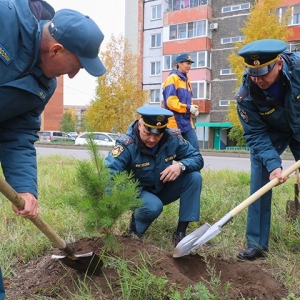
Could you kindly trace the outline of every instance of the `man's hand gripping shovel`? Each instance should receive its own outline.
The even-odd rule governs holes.
[[[205,243],[213,238],[221,232],[221,228],[225,226],[228,222],[232,220],[234,216],[235,216],[259,198],[278,184],[278,180],[279,179],[275,178],[269,182],[237,206],[228,213],[222,218],[214,224],[210,225],[206,223],[188,235],[183,239],[179,242],[174,250],[173,257],[181,257],[188,254]],[[299,160],[282,172],[282,178],[287,177],[296,170],[300,168],[300,160]]]
[[[63,256],[52,255],[52,258],[62,261],[67,266],[76,270],[80,272],[86,273],[90,275],[98,275],[102,273],[101,270],[103,263],[101,259],[94,253],[90,252],[82,254],[75,254],[74,250],[38,215],[35,219],[29,219],[37,228],[45,234],[54,245],[56,247],[66,254]],[[25,203],[24,199],[20,197],[17,193],[4,179],[0,177],[0,192],[11,202],[19,209],[22,210],[24,207]]]

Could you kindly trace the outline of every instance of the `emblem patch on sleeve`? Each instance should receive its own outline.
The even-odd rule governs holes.
[[[246,112],[243,110],[239,108],[238,109],[239,113],[242,119],[245,123],[248,123],[249,122],[249,118]]]
[[[111,156],[116,158],[117,157],[121,154],[124,150],[123,146],[119,145],[115,146],[111,151]]]

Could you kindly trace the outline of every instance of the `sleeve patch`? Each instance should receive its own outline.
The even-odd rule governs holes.
[[[119,156],[124,150],[123,146],[121,145],[116,145],[111,151],[111,156],[115,158]]]
[[[249,121],[249,118],[246,112],[242,109],[238,108],[239,114],[242,120],[246,123],[250,122]]]

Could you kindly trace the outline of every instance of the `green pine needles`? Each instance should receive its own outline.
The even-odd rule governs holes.
[[[132,175],[125,172],[113,175],[109,173],[108,169],[104,163],[104,158],[100,156],[99,148],[90,136],[87,146],[92,160],[78,161],[76,179],[78,182],[78,186],[82,188],[82,199],[78,199],[71,204],[84,214],[85,223],[88,229],[98,230],[104,234],[104,239],[109,249],[113,250],[117,249],[113,235],[113,227],[120,218],[127,212],[139,206],[141,202],[138,199],[139,190],[138,189],[138,181],[134,180]]]

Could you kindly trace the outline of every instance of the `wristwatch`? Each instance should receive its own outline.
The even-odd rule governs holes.
[[[180,166],[181,173],[182,173],[186,170],[186,166],[181,162],[179,162]]]

